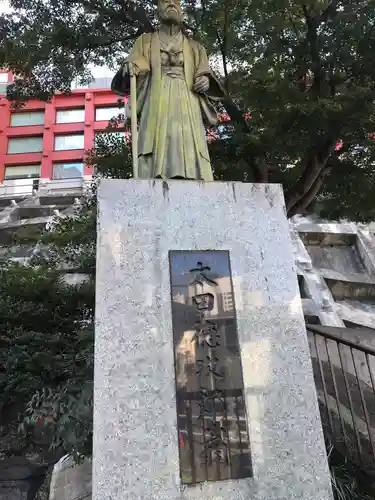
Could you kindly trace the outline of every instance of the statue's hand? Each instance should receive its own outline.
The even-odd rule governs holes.
[[[206,92],[209,88],[209,80],[208,76],[204,75],[203,75],[196,78],[193,87],[194,91],[199,92],[197,93],[202,93]]]
[[[128,75],[132,76],[133,75],[138,76],[139,72],[139,70],[137,66],[131,62],[127,61],[126,60],[122,67],[122,74],[123,76]]]

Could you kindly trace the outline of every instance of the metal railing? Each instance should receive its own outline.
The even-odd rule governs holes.
[[[0,200],[4,198],[8,199],[13,197],[17,199],[24,197],[30,196],[37,191],[41,197],[46,193],[52,192],[58,194],[59,192],[70,191],[74,191],[83,192],[86,187],[90,186],[91,180],[91,176],[85,176],[85,177],[58,179],[22,179],[6,180],[2,185],[0,182]]]
[[[0,184],[0,197],[7,197],[16,196],[14,197],[32,195],[34,189],[38,189],[39,185],[39,179],[28,178],[26,179],[21,179],[5,180],[3,184]]]
[[[367,347],[361,346],[332,333],[324,331],[324,327],[319,327],[307,325],[308,336],[318,399],[325,436],[333,443],[337,450],[370,475],[375,478],[375,350]]]

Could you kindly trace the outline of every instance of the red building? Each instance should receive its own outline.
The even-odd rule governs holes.
[[[75,89],[70,96],[58,94],[53,97],[50,103],[45,103],[38,100],[31,100],[19,111],[12,111],[6,96],[6,85],[12,81],[11,73],[0,72],[0,184],[13,184],[18,181],[29,179],[26,183],[37,185],[39,180],[54,180],[91,177],[91,168],[84,164],[85,151],[93,148],[95,134],[105,131],[109,120],[123,111],[118,106],[119,97],[110,91],[110,78],[101,78],[93,81],[89,88]]]

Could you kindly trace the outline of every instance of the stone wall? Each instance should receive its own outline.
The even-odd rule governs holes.
[[[357,328],[362,327],[375,330],[375,236],[369,226],[345,222],[339,223],[317,221],[316,219],[296,216],[290,220],[290,224],[295,260],[298,274],[304,314],[307,322],[328,326]]]

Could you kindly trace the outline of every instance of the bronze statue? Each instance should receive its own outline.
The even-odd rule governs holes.
[[[217,124],[217,114],[212,102],[224,97],[224,91],[210,69],[206,52],[200,44],[184,35],[181,29],[182,15],[180,0],[158,0],[157,4],[160,27],[156,32],[143,34],[137,40],[129,56],[112,81],[112,90],[121,95],[129,95],[131,75],[136,75],[137,83],[137,113],[139,120],[138,145],[138,178],[179,178],[212,181],[213,177],[205,135],[204,122],[213,125]]]

